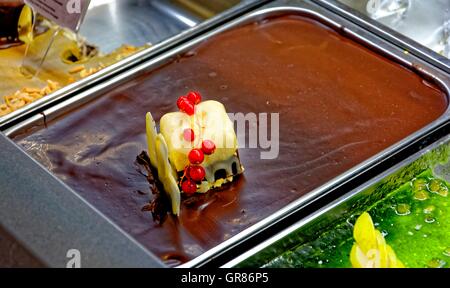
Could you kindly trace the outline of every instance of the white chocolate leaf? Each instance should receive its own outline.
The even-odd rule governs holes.
[[[157,168],[156,149],[156,138],[157,136],[156,125],[151,113],[149,111],[146,115],[146,131],[148,147],[148,151],[151,163],[153,167]]]
[[[156,137],[156,155],[158,174],[159,180],[163,183],[164,189],[169,196],[171,200],[172,206],[172,211],[174,215],[179,215],[180,211],[181,193],[176,181],[176,179],[173,175],[173,171],[172,167],[169,162],[168,155],[168,148],[163,136],[159,133]]]

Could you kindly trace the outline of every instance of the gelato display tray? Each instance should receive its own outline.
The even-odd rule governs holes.
[[[337,15],[311,2],[297,1],[277,1],[213,30],[141,64],[46,110],[6,130],[6,134],[44,167],[123,230],[170,266],[200,266],[210,264],[221,257],[230,257],[235,248],[256,241],[264,231],[282,228],[281,222],[344,185],[358,182],[361,177],[385,165],[396,156],[427,141],[428,137],[448,122],[449,77],[425,62],[384,41]],[[245,132],[239,155],[245,170],[244,175],[223,190],[196,196],[183,202],[179,219],[170,215],[162,225],[153,223],[151,214],[142,210],[152,198],[147,178],[134,160],[147,147],[145,133],[145,113],[150,110],[157,121],[163,114],[175,109],[176,98],[190,90],[199,90],[205,98],[221,101],[229,112],[249,114],[273,113],[279,115],[279,136],[279,155],[273,159],[260,159],[263,148],[246,147],[249,139]]]
[[[317,3],[334,11],[363,27],[370,30],[379,36],[401,47],[409,53],[413,53],[429,62],[450,73],[450,18],[449,1],[445,0],[432,0],[428,1],[414,0],[326,0],[318,0]]]
[[[395,252],[397,257],[403,262],[402,266],[420,268],[429,267],[433,268],[446,267],[450,264],[448,226],[450,222],[448,211],[448,192],[450,177],[450,138],[448,134],[444,137],[335,201],[313,213],[295,224],[224,265],[224,267],[345,267],[358,266],[358,258],[352,252],[356,227],[355,222],[363,212],[368,211],[373,218],[374,226],[381,231],[386,242]],[[370,233],[364,227],[367,238]]]
[[[178,44],[265,3],[267,1],[243,0],[220,0],[207,2],[200,0],[179,1],[175,0],[168,1],[152,0],[134,0],[124,1],[109,0],[105,1],[92,1],[80,31],[82,42],[99,52],[88,61],[83,61],[72,63],[65,60],[68,51],[74,51],[75,36],[66,31],[57,35],[39,76],[31,79],[22,76],[18,68],[22,62],[22,54],[26,53],[24,44],[1,50],[0,66],[3,74],[8,83],[0,84],[0,105],[8,103],[7,97],[14,95],[16,91],[30,93],[43,89],[47,80],[51,80],[49,88],[44,97],[36,97],[32,102],[14,109],[6,114],[0,112],[0,129],[3,130],[34,114],[38,114],[46,108],[72,96],[83,90],[117,74]],[[52,31],[37,35],[34,46],[44,46],[50,42]]]

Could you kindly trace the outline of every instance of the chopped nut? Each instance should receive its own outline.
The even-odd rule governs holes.
[[[97,68],[91,68],[87,70],[86,69],[81,71],[80,73],[80,77],[83,78],[87,77],[94,74],[100,70],[102,69],[99,67]]]
[[[1,104],[0,107],[0,116],[4,116],[12,112],[12,111],[8,106],[7,104]]]
[[[33,93],[40,93],[40,89],[36,88],[23,88],[22,91],[26,93],[32,94]]]
[[[81,78],[84,78],[88,76],[88,73],[86,69],[82,70],[79,74]]]
[[[18,94],[17,91],[15,94],[11,95],[4,96],[4,100],[7,105],[9,105],[9,101],[10,102],[17,98]]]
[[[51,93],[52,92],[50,88],[51,87],[46,86],[48,87],[44,87],[41,91],[42,96],[43,95],[47,95]]]
[[[36,100],[42,98],[43,96],[40,92],[40,91],[37,93],[31,93],[28,95]]]
[[[16,109],[20,108],[26,104],[24,100],[17,98],[12,98],[14,99],[10,99],[7,103],[10,108],[14,110],[18,110]]]
[[[35,101],[35,100],[31,95],[26,93],[22,93],[21,95],[20,93],[20,99],[24,101],[27,105],[28,104]]]
[[[59,88],[59,84],[60,83],[56,82],[50,80],[47,80],[48,86],[50,88],[51,92],[52,92],[58,89]]]
[[[85,70],[85,66],[83,65],[79,65],[81,66],[77,66],[69,70],[70,75],[71,74],[75,74],[81,72],[83,70]]]

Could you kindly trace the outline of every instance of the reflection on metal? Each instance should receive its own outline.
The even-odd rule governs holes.
[[[222,11],[229,9],[240,2],[240,0],[225,0],[227,1],[219,0],[172,0],[173,3],[182,7],[186,10],[190,11],[194,14],[206,19],[212,17]]]
[[[94,44],[99,47],[101,51],[108,53],[125,44],[140,46],[150,42],[154,44],[181,32],[191,27],[199,22],[188,11],[179,9],[176,13],[172,6],[168,5],[167,1],[148,1],[136,0],[116,1],[103,1],[105,4],[91,7],[87,14],[84,22],[81,28],[80,34],[84,36],[88,42]]]
[[[367,2],[366,9],[367,13],[374,19],[381,19],[391,17],[393,18],[392,22],[394,23],[402,20],[410,6],[410,0],[370,0]]]
[[[90,10],[96,7],[104,5],[107,5],[115,2],[115,0],[93,0],[95,1],[91,1],[91,2],[88,9]]]
[[[246,1],[236,0],[141,0],[129,0],[125,1],[111,0],[96,0],[92,2],[81,30],[81,34],[86,37],[89,42],[98,45],[102,51],[108,52],[112,51],[124,43],[137,46],[143,45],[147,43],[157,43],[163,40],[195,26],[207,19],[211,18]]]
[[[193,27],[197,25],[201,20],[196,18],[196,17],[185,10],[173,5],[168,5],[168,3],[162,3],[158,1],[154,1],[156,2],[152,3],[153,7],[158,10],[170,17],[176,19],[182,23],[189,27]]]
[[[450,59],[450,0],[350,0],[338,0],[341,2],[393,29],[444,56]]]

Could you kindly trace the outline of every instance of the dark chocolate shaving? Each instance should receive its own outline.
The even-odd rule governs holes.
[[[150,202],[150,203],[144,206],[140,211],[147,212],[151,212],[154,221],[159,224],[162,225],[166,219],[171,210],[171,202],[167,194],[164,190],[162,183],[158,179],[157,174],[157,170],[151,166],[151,162],[149,157],[147,153],[144,151],[136,157],[136,161],[138,172],[145,176],[150,185],[150,189],[154,197]]]
[[[205,199],[210,195],[206,195],[209,193],[207,193],[203,195],[195,195],[188,197],[183,197],[182,201],[183,205],[187,206],[188,207],[194,207],[200,205],[204,199]]]
[[[147,195],[148,193],[144,191],[138,190],[135,191],[135,192],[140,195]]]

